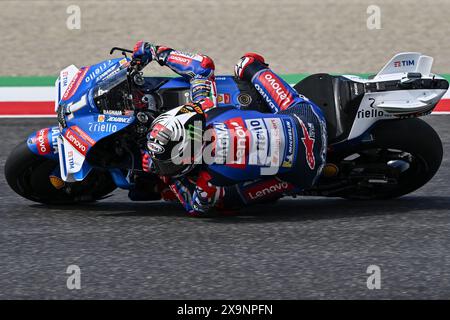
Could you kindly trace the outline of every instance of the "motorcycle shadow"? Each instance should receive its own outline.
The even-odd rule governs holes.
[[[356,217],[393,215],[402,213],[415,214],[427,212],[431,214],[441,211],[446,211],[450,213],[450,197],[442,197],[406,196],[401,198],[388,200],[373,200],[369,201],[357,200],[348,200],[337,198],[315,198],[307,197],[293,199],[289,198],[272,203],[249,206],[238,211],[228,212],[214,212],[198,219],[202,221],[217,223],[232,223],[290,221],[302,221],[328,219],[336,219]],[[182,217],[186,215],[179,204],[167,202],[101,202],[71,206],[51,206],[58,211],[72,211],[84,214],[94,214],[105,217]],[[49,208],[42,205],[32,205],[36,208]]]
[[[225,219],[222,217],[212,217],[213,221],[219,223],[238,222],[252,222],[301,221],[336,219],[358,217],[381,216],[400,214],[412,214],[427,213],[432,214],[441,211],[445,211],[450,213],[450,197],[442,197],[406,196],[398,199],[363,201],[365,200],[349,200],[338,198],[309,198],[284,199],[275,203],[269,204],[251,206],[242,210],[236,215],[232,215]]]

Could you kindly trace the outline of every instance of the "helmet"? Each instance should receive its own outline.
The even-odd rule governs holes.
[[[153,163],[155,173],[159,175],[176,177],[183,175],[192,170],[196,163],[196,159],[201,155],[203,148],[203,133],[205,126],[205,117],[202,108],[197,104],[188,104],[173,109],[160,115],[153,122],[148,137],[147,147]]]

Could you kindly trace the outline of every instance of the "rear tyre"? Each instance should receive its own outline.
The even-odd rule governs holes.
[[[55,161],[39,156],[31,152],[25,141],[16,146],[7,159],[4,170],[6,179],[8,184],[16,193],[25,198],[37,202],[47,204],[72,204],[82,202],[91,202],[102,198],[112,192],[116,187],[109,173],[109,172],[96,169],[92,170],[84,180],[79,182],[67,183],[62,189],[56,189],[50,182],[49,176],[59,164]]]
[[[437,172],[441,164],[443,156],[443,149],[441,140],[435,130],[423,120],[417,118],[400,120],[386,121],[381,123],[372,132],[375,141],[363,150],[358,151],[359,155],[376,151],[379,158],[373,163],[385,163],[395,158],[395,155],[402,155],[406,159],[400,160],[406,163],[408,168],[399,174],[396,178],[397,184],[375,184],[364,186],[359,186],[350,192],[340,195],[342,197],[350,199],[386,199],[399,197],[415,191],[427,183]],[[361,162],[366,161],[370,166],[370,161],[367,161],[368,157],[362,158]]]

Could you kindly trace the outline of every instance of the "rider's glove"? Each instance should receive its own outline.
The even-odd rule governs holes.
[[[144,172],[150,173],[152,170],[152,164],[153,164],[149,153],[146,151],[141,151],[142,168]]]
[[[142,68],[143,68],[149,63],[153,60],[157,59],[156,58],[157,47],[149,42],[145,42],[141,40],[136,43],[133,50],[133,56],[132,54],[133,61],[135,61]]]

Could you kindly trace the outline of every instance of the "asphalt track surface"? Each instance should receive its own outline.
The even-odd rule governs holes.
[[[163,202],[133,203],[128,201],[125,193],[117,190],[109,199],[90,205],[64,207],[48,207],[20,198],[9,189],[2,174],[0,180],[0,298],[77,299],[81,298],[146,299],[311,299],[441,298],[450,299],[450,186],[449,182],[450,116],[438,115],[425,118],[439,133],[444,143],[445,155],[441,169],[429,184],[409,196],[390,201],[356,202],[338,199],[307,198],[281,201],[276,204],[250,208],[233,217],[214,217],[199,219],[186,217],[178,205]],[[0,162],[3,168],[7,156],[14,145],[26,137],[29,132],[54,123],[53,119],[1,119],[0,124],[2,147]],[[81,267],[81,290],[68,290],[66,269],[71,263]],[[381,268],[381,290],[368,290],[366,268],[373,263]]]

